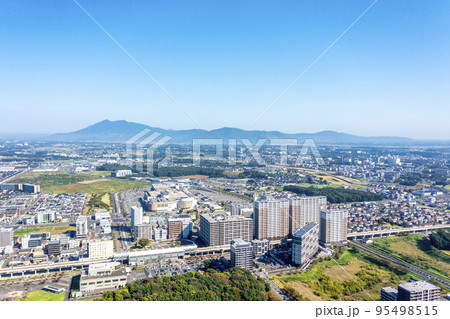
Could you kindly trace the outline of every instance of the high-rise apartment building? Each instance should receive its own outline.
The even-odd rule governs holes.
[[[322,210],[320,213],[320,232],[319,243],[323,246],[327,247],[334,246],[342,246],[347,244],[347,234],[348,212],[343,210]]]
[[[133,230],[136,225],[139,225],[143,223],[143,209],[142,207],[132,206],[131,209],[131,229]]]
[[[292,263],[298,265],[304,266],[308,264],[319,248],[319,227],[317,223],[312,222],[307,224],[303,228],[294,230],[292,245]]]
[[[254,237],[257,239],[264,239],[275,240],[282,239],[288,236],[289,232],[289,199],[275,199],[262,197],[254,201],[254,211],[253,215],[254,227]]]
[[[326,208],[327,200],[326,196],[302,196],[300,197],[289,198],[289,224],[290,234],[292,235],[295,229],[303,228],[307,223],[312,222],[319,224],[320,220],[320,210]]]
[[[76,236],[77,238],[86,237],[88,234],[88,221],[87,216],[79,216],[76,221]]]
[[[231,216],[225,213],[217,213],[215,214],[206,214],[200,215],[200,232],[199,236],[202,241],[209,246],[226,245],[230,244],[231,240],[240,238],[246,241],[251,241],[253,234],[253,223],[252,219],[241,216]]]
[[[1,228],[0,231],[0,248],[4,248],[8,246],[13,246],[13,229],[11,228]]]
[[[230,244],[230,255],[231,263],[232,267],[237,267],[244,268],[249,270],[253,270],[253,261],[252,263],[253,255],[253,248],[251,244],[247,242],[242,239],[233,239]]]

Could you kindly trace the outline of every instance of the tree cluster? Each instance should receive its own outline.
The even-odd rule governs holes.
[[[430,238],[430,241],[431,245],[441,250],[450,250],[450,234],[448,231],[444,230],[441,229],[436,232],[432,233],[429,238]]]
[[[305,187],[289,185],[284,187],[284,191],[289,191],[295,193],[299,195],[314,196],[327,196],[327,200],[332,204],[353,202],[374,201],[379,201],[383,199],[381,195],[369,192],[357,190],[349,189],[326,187],[321,188],[309,187]]]
[[[104,292],[102,299],[107,301],[128,300],[151,301],[255,301],[274,300],[273,295],[269,295],[270,287],[260,278],[256,277],[247,270],[239,268],[232,268],[222,273],[217,272],[212,269],[208,269],[205,273],[193,272],[180,275],[151,278],[135,281],[137,282],[127,284],[125,288],[114,291],[110,291]]]

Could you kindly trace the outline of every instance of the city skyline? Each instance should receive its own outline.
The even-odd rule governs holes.
[[[2,80],[0,110],[6,115],[0,118],[0,134],[36,133],[47,134],[74,131],[105,119],[132,121],[170,129],[216,129],[222,127],[236,127],[248,130],[276,130],[288,133],[330,130],[365,136],[403,136],[418,139],[449,139],[447,110],[450,97],[448,91],[450,63],[446,54],[449,48],[449,4],[444,1],[413,3],[402,1],[391,3],[379,1],[294,85],[254,126],[253,121],[331,44],[374,2],[350,1],[342,4],[323,2],[284,2],[282,6],[269,2],[230,3],[224,4],[203,2],[170,4],[137,2],[133,4],[77,1],[198,121],[199,127],[134,64],[120,48],[72,1],[57,3],[46,1],[29,3],[1,3],[0,8],[0,33],[4,49],[0,54]]]

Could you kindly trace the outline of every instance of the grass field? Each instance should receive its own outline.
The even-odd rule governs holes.
[[[450,256],[441,251],[440,251],[429,245],[428,239],[424,238],[419,234],[413,234],[406,236],[395,236],[383,238],[374,238],[371,246],[394,256],[438,274],[449,277],[450,275]]]
[[[107,194],[107,193],[103,195],[101,199],[102,201],[103,202],[108,205],[111,206],[111,199],[110,194]]]
[[[57,234],[64,233],[68,231],[74,231],[76,227],[68,226],[48,226],[44,227],[41,227],[25,228],[14,231],[14,236],[18,236],[20,240],[25,234],[40,232],[49,232],[52,234]]]
[[[280,287],[294,288],[296,292],[311,300],[366,300],[379,299],[381,287],[395,284],[399,277],[388,271],[375,266],[365,259],[364,255],[352,249],[348,249],[338,258],[337,263],[333,260],[328,260],[316,263],[309,270],[305,272],[294,274],[288,274],[271,277]],[[338,282],[343,285],[352,284],[356,284],[353,279],[357,280],[361,285],[364,279],[362,272],[367,270],[379,277],[379,281],[370,286],[365,288],[365,291],[361,290],[353,293],[333,295],[332,293],[322,291],[320,287],[322,282],[328,277],[334,283]]]
[[[340,187],[346,185],[351,185],[355,188],[359,188],[363,187],[367,183],[360,180],[348,177],[341,176],[334,172],[323,171],[310,169],[299,167],[286,167],[290,169],[295,169],[310,174],[316,178],[321,178],[327,181],[330,184],[325,186],[336,187]],[[311,185],[315,187],[320,187],[320,185]],[[268,166],[281,167],[276,165],[270,165]]]
[[[65,293],[56,294],[54,293],[42,290],[36,290],[38,291],[33,291],[27,294],[27,295],[24,300],[27,301],[63,301],[65,296]]]
[[[29,183],[41,185],[41,190],[50,193],[88,193],[92,194],[97,193],[113,193],[118,191],[148,186],[148,184],[139,182],[108,178],[99,178],[104,175],[108,176],[109,172],[91,172],[80,174],[71,174],[64,172],[56,172],[52,173],[44,172],[31,172],[25,174],[14,180],[14,182],[23,183]]]

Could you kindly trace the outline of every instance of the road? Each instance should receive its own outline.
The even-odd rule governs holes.
[[[129,249],[128,243],[125,239],[129,238],[128,228],[127,224],[128,220],[126,217],[126,213],[123,208],[121,204],[123,200],[121,202],[122,194],[120,193],[113,193],[113,199],[112,226],[114,229],[114,239],[115,243],[116,251],[120,252],[123,251],[128,251]]]
[[[386,260],[396,265],[401,266],[407,269],[412,273],[438,282],[444,286],[450,289],[450,280],[446,277],[435,274],[417,266],[410,264],[402,260],[382,252],[374,248],[356,241],[352,240],[350,244],[356,247],[356,248],[381,259]]]
[[[256,275],[264,279],[266,283],[268,283],[270,286],[273,292],[281,299],[285,301],[289,301],[290,299],[285,295],[284,295],[279,286],[268,277],[267,273],[263,272],[257,272]]]

